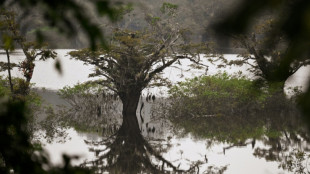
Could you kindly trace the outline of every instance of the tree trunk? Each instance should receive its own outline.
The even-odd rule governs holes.
[[[115,154],[112,152],[116,152],[117,156],[117,160],[113,162],[108,160],[108,163],[113,164],[109,171],[112,173],[127,173],[131,174],[138,173],[142,168],[143,162],[141,154],[146,154],[144,147],[144,140],[140,131],[136,113],[137,108],[140,97],[141,91],[132,91],[134,92],[129,92],[120,96],[123,104],[123,109],[122,113],[123,117],[123,122],[120,128],[117,133],[117,137],[115,141],[111,147],[111,155],[110,159],[114,159]]]
[[[6,48],[5,52],[6,50],[8,65],[8,75],[10,87],[10,89],[13,95],[13,86],[11,76],[11,70],[10,72],[11,69],[10,58],[8,50]]]
[[[138,133],[140,134],[139,124],[137,119],[136,112],[140,97],[141,93],[141,90],[129,90],[132,92],[127,92],[127,93],[121,96],[121,98],[123,105],[123,112],[122,110],[123,119],[122,128],[127,130],[129,134],[133,134],[133,135]]]
[[[141,133],[136,113],[137,108],[142,90],[137,90],[140,88],[132,88],[132,90],[125,90],[131,92],[122,93],[118,93],[121,99],[123,104],[123,122],[120,128],[116,134],[116,137],[113,143],[108,146],[110,149],[108,153],[104,155],[107,160],[107,164],[104,168],[111,173],[122,173],[134,174],[143,172],[144,173],[165,173],[164,171],[160,171],[158,167],[153,163],[150,157],[154,157],[160,161],[162,161],[157,164],[163,164],[176,170],[178,169],[168,161],[164,159],[161,155],[154,150],[152,148],[144,138]]]

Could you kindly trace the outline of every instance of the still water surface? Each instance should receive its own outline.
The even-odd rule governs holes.
[[[267,138],[256,141],[254,148],[250,139],[240,145],[212,140],[194,135],[190,132],[178,134],[173,128],[173,124],[164,124],[151,120],[150,115],[151,109],[155,102],[147,105],[144,109],[145,121],[142,125],[143,134],[145,138],[150,140],[159,139],[163,139],[171,145],[167,152],[162,153],[163,157],[177,166],[180,164],[180,168],[185,169],[189,168],[191,162],[198,161],[205,161],[200,166],[200,174],[210,166],[220,167],[227,166],[226,174],[246,174],[250,173],[257,174],[266,174],[291,173],[278,167],[281,163],[276,160],[266,160],[267,158],[262,155],[253,155],[258,149],[272,149],[272,143],[266,141]],[[88,75],[95,68],[91,66],[83,65],[83,62],[72,60],[66,55],[69,50],[57,50],[58,58],[61,62],[62,68],[62,75],[54,69],[55,60],[41,61],[36,62],[35,70],[32,81],[36,87],[43,87],[48,89],[57,90],[62,88],[67,85],[71,86],[79,82],[84,82],[89,80]],[[89,151],[90,146],[86,144],[84,140],[90,141],[103,139],[97,133],[84,133],[78,132],[71,128],[67,131],[70,138],[64,143],[58,143],[56,140],[51,143],[46,143],[43,139],[42,141],[50,154],[52,162],[56,165],[61,163],[61,154],[66,153],[66,154],[79,155],[80,159],[75,161],[74,164],[79,164],[85,160],[96,159],[94,153]],[[193,70],[187,71],[189,62],[183,61],[181,69],[173,68],[165,70],[164,76],[169,78],[173,83],[192,77],[201,75],[207,73],[203,70]],[[295,86],[303,86],[304,88],[310,73],[309,67],[303,67],[292,77],[286,82],[286,87]],[[307,150],[309,145],[302,137],[300,143],[288,143],[281,140],[286,150],[273,152],[284,156],[294,149],[298,149]],[[241,71],[251,78],[254,76],[246,71],[247,67],[236,67],[221,69],[231,74]],[[165,88],[155,88],[145,90],[143,94],[152,93],[163,96],[167,95]],[[18,52],[11,55],[12,62],[19,62],[23,59],[23,55]],[[217,66],[209,64],[208,75],[216,74],[219,70],[215,67]],[[44,97],[49,103],[55,103],[56,94],[51,94]],[[17,68],[13,70],[13,76],[22,76]],[[233,59],[237,55],[224,55],[229,59]],[[153,131],[148,131],[148,127],[152,127],[157,128]],[[0,60],[7,60],[2,53]],[[146,127],[146,123],[150,123]],[[213,141],[210,145],[210,141]]]

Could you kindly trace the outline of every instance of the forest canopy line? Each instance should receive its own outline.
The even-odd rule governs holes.
[[[17,1],[11,1],[12,3],[8,4],[9,0],[3,2],[5,7],[9,7],[18,11],[18,19],[21,23],[21,29],[22,33],[31,38],[40,38],[44,37],[44,41],[48,41],[51,48],[82,48],[95,45],[102,42],[105,38],[109,36],[109,26],[114,24],[108,18],[114,20],[121,19],[124,11],[128,10],[127,6],[130,6],[136,10],[131,16],[126,16],[118,26],[120,28],[125,28],[136,31],[142,29],[147,26],[147,23],[143,22],[144,14],[151,12],[157,15],[161,12],[154,10],[160,8],[161,4],[165,2],[164,0],[146,2],[138,0],[125,0],[119,1],[97,0],[86,1],[76,0],[71,0],[66,3],[57,5],[60,1],[47,1],[39,0],[31,1],[27,0]],[[206,28],[214,21],[221,19],[224,14],[228,11],[228,7],[232,7],[236,0],[229,1],[223,0],[218,1],[210,0],[200,0],[194,3],[187,0],[173,0],[168,3],[177,4],[181,13],[177,16],[176,22],[183,25],[191,26],[188,31],[191,35],[187,40],[193,42],[201,42],[210,41],[216,37],[211,31],[205,32]],[[226,41],[228,37],[217,42],[220,46],[227,47],[231,47]],[[64,13],[58,13],[58,10],[54,11],[54,9],[63,9]],[[102,8],[102,13],[96,14]],[[52,9],[47,10],[50,6]],[[82,14],[82,18],[78,17]],[[60,32],[64,34],[59,35]]]

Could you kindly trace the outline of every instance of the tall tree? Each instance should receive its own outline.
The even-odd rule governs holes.
[[[165,3],[161,6],[162,18],[149,15],[145,17],[150,26],[143,31],[133,31],[116,29],[111,39],[108,50],[102,48],[95,51],[89,49],[85,49],[69,52],[73,58],[84,61],[87,64],[95,65],[96,71],[89,76],[100,76],[104,79],[96,81],[116,93],[122,101],[123,107],[122,113],[123,117],[123,123],[119,132],[123,132],[132,137],[140,135],[140,131],[136,115],[136,111],[142,90],[151,85],[165,85],[166,80],[159,75],[163,70],[182,59],[187,59],[196,64],[201,64],[201,53],[210,54],[210,49],[208,45],[203,43],[199,44],[185,45],[182,41],[182,29],[176,24],[172,22],[176,11],[178,7],[175,4]]]
[[[279,83],[281,89],[283,89],[285,81],[298,70],[300,67],[309,65],[310,63],[309,57],[302,55],[292,61],[288,69],[279,76],[276,75],[276,71],[278,71],[281,65],[281,63],[285,57],[287,52],[291,49],[291,42],[287,40],[287,38],[282,31],[275,31],[276,22],[274,18],[270,18],[268,17],[259,22],[248,33],[249,34],[232,35],[236,42],[237,47],[246,49],[246,51],[240,55],[240,59],[233,60],[229,61],[223,58],[225,62],[229,65],[238,65],[240,66],[246,64],[250,66],[249,70],[259,77],[266,81],[269,85],[276,82]],[[272,35],[274,37],[269,37]]]
[[[226,32],[237,34],[244,33],[247,29],[252,20],[259,14],[264,11],[269,9],[273,10],[281,10],[284,12],[280,15],[276,16],[277,20],[278,21],[274,27],[274,31],[281,31],[287,38],[291,44],[290,48],[281,61],[279,68],[275,71],[275,76],[281,79],[282,75],[286,75],[288,72],[292,63],[297,61],[305,55],[309,57],[310,53],[309,51],[310,41],[309,19],[310,1],[306,0],[298,0],[294,1],[286,0],[270,0],[252,1],[244,0],[237,9],[228,16],[219,24],[217,26],[218,31]],[[308,123],[310,123],[310,88],[308,88],[306,92],[303,96],[299,103],[303,111],[307,117]],[[271,40],[273,39],[273,35],[271,35]],[[310,81],[307,82],[310,84]]]

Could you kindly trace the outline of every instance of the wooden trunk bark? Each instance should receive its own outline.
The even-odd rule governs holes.
[[[139,133],[140,134],[139,124],[137,119],[136,112],[138,105],[141,93],[141,91],[137,90],[138,91],[129,92],[122,96],[121,95],[121,99],[123,104],[123,112],[122,110],[123,122],[121,128],[126,130],[129,134],[135,134]]]
[[[146,154],[144,146],[145,141],[141,133],[139,128],[139,124],[137,119],[136,112],[140,97],[141,91],[134,91],[121,96],[121,98],[123,105],[123,109],[122,113],[123,117],[123,122],[120,128],[117,133],[117,137],[113,145],[111,152],[116,152],[117,156],[117,159],[111,167],[110,170],[111,173],[125,173],[132,174],[139,173],[143,168],[144,158],[142,154]],[[111,159],[115,159],[113,154]],[[109,164],[113,163],[111,160]]]
[[[8,75],[10,87],[11,92],[13,95],[13,87],[11,75],[11,68],[10,64],[11,66],[10,59],[10,58],[8,50],[7,49],[5,50],[6,52],[8,64]]]
[[[116,135],[116,137],[113,143],[109,145],[110,149],[106,156],[108,165],[107,164],[107,168],[110,173],[122,173],[134,174],[143,172],[148,173],[165,173],[164,171],[160,171],[158,167],[152,163],[151,156],[152,156],[159,160],[164,164],[176,170],[178,169],[173,166],[170,162],[161,157],[161,155],[154,150],[152,148],[144,138],[141,133],[140,128],[137,117],[136,112],[142,90],[132,90],[126,93],[122,93],[119,95],[123,103],[123,122],[121,126]]]

